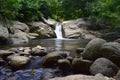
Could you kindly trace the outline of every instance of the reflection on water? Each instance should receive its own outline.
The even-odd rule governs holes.
[[[41,46],[54,48],[56,50],[70,50],[75,49],[81,47],[81,48],[85,47],[88,42],[88,40],[78,39],[40,39],[42,40],[37,40],[31,41],[29,45],[32,46],[41,45]]]
[[[6,48],[10,47],[23,46],[27,46],[34,47],[38,45],[40,45],[44,47],[48,47],[53,48],[56,50],[72,50],[78,48],[82,47],[81,48],[85,47],[88,42],[88,40],[80,39],[41,39],[39,40],[31,40],[28,44],[14,45],[8,46],[4,46],[0,47],[1,48],[8,47]]]

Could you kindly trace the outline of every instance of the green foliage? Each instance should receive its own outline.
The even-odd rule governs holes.
[[[22,21],[27,21],[38,20],[38,19],[40,15],[40,10],[39,12],[40,4],[40,0],[22,0],[21,3],[22,6],[20,10],[19,8],[19,15],[17,15],[17,18]]]
[[[10,19],[11,19],[15,18],[18,13],[18,11],[21,7],[21,3],[20,5],[21,1],[22,0],[4,0],[6,1],[0,0],[0,13],[5,16],[9,18]]]
[[[16,19],[22,21],[32,21],[39,20],[43,15],[46,18],[51,17],[57,20],[61,21],[66,20],[79,18],[83,17],[88,19],[94,22],[95,24],[95,28],[98,25],[105,26],[109,26],[112,28],[110,29],[115,29],[119,27],[116,27],[120,25],[120,4],[119,6],[120,0],[4,0],[6,1],[0,0],[0,13],[6,16],[10,19]]]
[[[119,6],[120,0],[93,0],[93,1],[86,4],[86,13],[88,13],[87,16],[88,14],[88,18],[94,22],[95,22],[96,25],[101,24],[109,26],[113,26],[114,27],[118,25],[120,25],[119,23],[120,21],[120,14],[119,9],[120,11],[120,4]]]

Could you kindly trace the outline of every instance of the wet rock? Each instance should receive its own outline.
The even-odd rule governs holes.
[[[52,73],[50,72],[46,72],[42,74],[40,78],[40,80],[48,80],[55,77],[56,76]]]
[[[92,61],[80,59],[81,58],[74,58],[74,60],[72,62],[72,69],[74,73],[89,73],[89,67],[91,66],[92,62]]]
[[[109,60],[105,58],[99,58],[96,60],[95,61],[90,67],[90,70],[91,74],[96,75],[94,74],[100,73],[104,75],[104,76],[108,76],[111,77],[115,76],[119,68],[117,67],[119,66],[117,66]]]
[[[52,80],[114,80],[116,79],[106,77],[101,74],[97,74],[96,76],[84,75],[79,75],[81,74],[77,75],[72,75],[64,77],[57,78],[49,79]]]
[[[84,59],[93,60],[94,60],[102,56],[101,47],[106,41],[102,39],[96,38],[92,40],[87,44],[87,47],[86,45],[85,49],[82,55]]]
[[[21,68],[25,66],[25,65],[29,63],[30,59],[29,57],[21,56],[13,56],[11,57],[9,62],[12,67],[17,68]]]
[[[57,64],[59,59],[62,59],[64,57],[58,53],[54,52],[50,52],[52,53],[48,53],[45,57],[44,65],[48,67],[49,66],[53,66]]]
[[[117,65],[120,66],[119,62],[120,60],[120,43],[114,42],[107,42],[109,43],[104,43],[106,44],[102,45],[101,49],[102,53],[102,56],[109,59]]]
[[[32,48],[31,52],[30,50],[31,55],[36,56],[45,56],[47,54],[46,50],[37,48]]]
[[[7,50],[12,51],[16,53],[21,52],[17,49],[19,48],[11,48]]]
[[[6,58],[10,55],[14,54],[14,52],[6,50],[0,50],[0,57],[5,59]]]
[[[69,60],[65,59],[59,59],[58,62],[59,69],[63,70],[65,73],[65,71],[69,71],[71,68],[71,64]]]

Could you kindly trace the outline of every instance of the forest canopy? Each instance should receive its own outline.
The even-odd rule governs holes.
[[[80,18],[84,18],[89,20],[93,22],[97,25],[105,25],[110,26],[114,28],[118,27],[120,24],[120,4],[119,6],[120,0],[4,0],[0,0],[0,14],[1,14],[9,19],[23,21],[36,21],[41,19],[41,16],[44,16],[46,18],[50,17],[56,20],[60,21],[74,19]]]

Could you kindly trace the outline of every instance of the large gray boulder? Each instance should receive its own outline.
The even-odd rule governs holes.
[[[119,67],[114,64],[114,63],[109,60],[105,58],[99,58],[96,60],[95,61],[90,67],[90,70],[91,74],[96,75],[94,74],[100,73],[106,76],[112,77],[116,75],[116,74],[119,69]]]
[[[103,57],[107,58],[114,62],[115,64],[120,66],[119,61],[120,63],[120,43],[114,42],[109,42],[104,44],[103,44],[101,48],[102,53]]]
[[[93,60],[94,60],[102,56],[101,50],[101,46],[106,42],[105,40],[98,38],[94,38],[96,39],[91,40],[87,45],[85,48],[85,49],[82,55],[84,59]]]
[[[44,38],[50,38],[55,36],[54,30],[48,25],[42,22],[30,22],[32,23],[28,23],[28,24],[30,28],[30,32],[36,33],[40,35],[37,37]]]
[[[62,22],[64,33],[64,37],[70,38],[75,37],[76,38],[80,37],[84,38],[87,37],[88,39],[88,36],[84,36],[89,34],[91,33],[86,29],[90,28],[88,27],[92,25],[91,24],[83,19],[78,19],[76,20],[71,20]],[[91,38],[95,38],[95,36],[91,34],[92,35],[89,35],[89,39],[91,36]]]
[[[114,80],[116,79],[106,77],[101,74],[96,74],[95,76],[83,75],[79,74],[77,75],[72,75],[64,77],[57,78],[49,79],[50,80]]]

